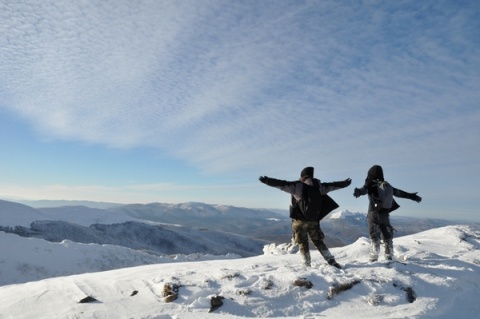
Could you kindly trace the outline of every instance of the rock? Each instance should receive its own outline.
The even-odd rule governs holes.
[[[209,311],[209,312],[213,312],[214,311],[223,305],[223,301],[224,297],[222,296],[213,296],[211,299],[211,307]]]
[[[96,302],[99,301],[94,298],[94,297],[88,296],[84,298],[79,301],[79,303],[89,303]]]

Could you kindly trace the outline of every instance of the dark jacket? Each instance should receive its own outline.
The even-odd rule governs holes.
[[[354,196],[357,197],[368,194],[369,202],[369,206],[368,211],[375,211],[375,201],[373,197],[378,198],[377,189],[377,181],[384,181],[383,171],[382,167],[378,165],[374,165],[369,169],[365,183],[362,188],[355,188]],[[418,202],[422,199],[415,194],[417,193],[408,193],[402,190],[396,188],[392,186],[393,190],[393,194],[395,197],[404,198],[410,199]],[[379,211],[386,213],[392,212],[400,207],[397,202],[393,199],[392,207],[388,210],[383,208]]]
[[[290,208],[290,217],[293,219],[306,220],[301,212],[291,209],[295,207],[295,202],[301,200],[305,184],[312,186],[314,184],[314,180],[319,182],[315,183],[318,187],[322,198],[322,204],[320,214],[320,220],[330,212],[339,207],[339,206],[330,196],[326,195],[328,192],[346,187],[350,185],[351,181],[345,181],[326,183],[321,183],[320,180],[312,178],[308,178],[304,181],[287,181],[266,177],[260,180],[267,185],[279,189],[292,195],[292,204]]]

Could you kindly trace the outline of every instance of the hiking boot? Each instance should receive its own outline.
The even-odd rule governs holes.
[[[335,259],[332,259],[328,261],[328,264],[338,269],[342,269],[341,265],[336,262]]]
[[[369,262],[375,262],[377,261],[379,256],[378,253],[374,252],[371,252],[369,258]]]

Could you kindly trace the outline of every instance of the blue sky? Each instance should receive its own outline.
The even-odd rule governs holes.
[[[367,198],[353,199],[353,187],[362,185],[369,167],[375,164],[383,165],[386,179],[401,190],[418,192],[424,199],[421,204],[401,199],[401,215],[479,220],[480,134],[480,1],[291,1],[14,1],[0,1],[0,198],[89,200],[128,203],[175,203],[193,201],[256,208],[288,208],[289,195],[258,183],[260,175],[295,181],[304,166],[315,166],[316,176],[325,182],[353,178],[351,187],[331,193],[342,209],[366,211]]]

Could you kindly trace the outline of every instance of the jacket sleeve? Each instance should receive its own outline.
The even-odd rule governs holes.
[[[298,181],[288,181],[280,180],[268,177],[264,177],[263,183],[269,186],[279,189],[292,195],[298,198],[301,198],[302,194],[303,187],[303,183]]]
[[[419,202],[421,201],[421,197],[418,196],[417,193],[409,193],[399,189],[393,187],[393,195],[400,198],[404,198]]]
[[[326,183],[320,183],[320,193],[323,195],[328,193],[328,192],[347,187],[351,184],[351,179],[347,179],[343,181],[339,181]]]
[[[360,188],[355,188],[354,191],[354,196],[357,197],[362,196],[367,194],[368,190],[368,189],[367,185],[365,185]]]

